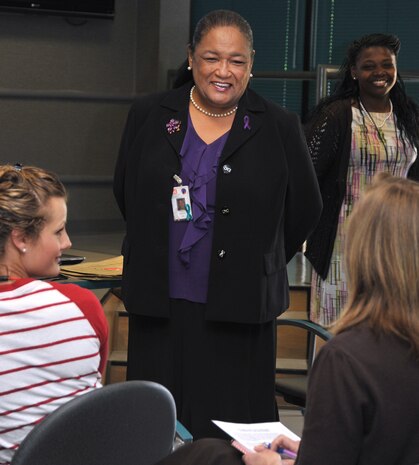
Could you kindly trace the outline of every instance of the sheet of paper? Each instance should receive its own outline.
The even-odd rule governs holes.
[[[249,450],[253,450],[256,445],[264,443],[270,443],[276,437],[281,434],[285,435],[294,440],[299,440],[300,438],[288,428],[280,422],[253,423],[249,424],[225,422],[223,421],[213,420],[211,421],[228,434],[234,439],[242,444]]]

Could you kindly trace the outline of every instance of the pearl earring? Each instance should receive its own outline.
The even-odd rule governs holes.
[[[21,252],[22,250],[22,253],[26,253],[27,249],[26,248],[22,248]]]
[[[191,66],[188,66],[187,69],[189,71],[193,70],[192,69]]]
[[[250,78],[254,77],[253,76],[252,72],[251,74],[250,72]]]
[[[352,80],[356,80],[357,79],[356,76],[351,77],[354,79]]]

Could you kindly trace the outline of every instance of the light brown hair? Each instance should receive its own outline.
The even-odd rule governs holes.
[[[333,332],[338,333],[363,322],[367,322],[374,331],[392,333],[407,342],[419,358],[419,183],[384,173],[380,173],[374,178],[373,182],[355,206],[348,223],[345,247],[345,263],[348,280],[349,296],[344,312],[333,328]]]
[[[15,165],[0,165],[0,255],[3,255],[5,244],[12,230],[17,229],[21,231],[28,237],[36,238],[42,229],[45,222],[47,212],[43,209],[50,197],[59,197],[67,199],[67,196],[65,188],[55,173],[33,166],[23,166],[17,164]]]

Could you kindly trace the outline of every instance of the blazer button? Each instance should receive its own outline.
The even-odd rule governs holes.
[[[229,207],[225,206],[221,208],[221,211],[222,215],[228,215],[230,214],[230,210]]]
[[[222,259],[225,257],[226,253],[227,252],[223,249],[220,250],[219,249],[217,253],[219,258]]]
[[[230,174],[232,170],[231,166],[227,164],[225,164],[224,166],[223,164],[222,171],[223,169],[223,174]]]

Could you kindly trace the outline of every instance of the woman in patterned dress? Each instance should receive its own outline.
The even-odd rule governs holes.
[[[342,256],[345,225],[354,205],[376,172],[388,172],[394,175],[419,180],[419,164],[417,153],[419,142],[419,108],[406,94],[403,82],[397,70],[397,58],[400,47],[400,40],[392,34],[369,34],[351,43],[341,69],[341,80],[333,94],[323,99],[313,111],[305,128],[308,145],[319,182],[323,200],[323,212],[317,228],[308,240],[306,254],[313,266],[310,319],[325,326],[330,325],[337,319],[347,300],[347,283],[343,268]]]

